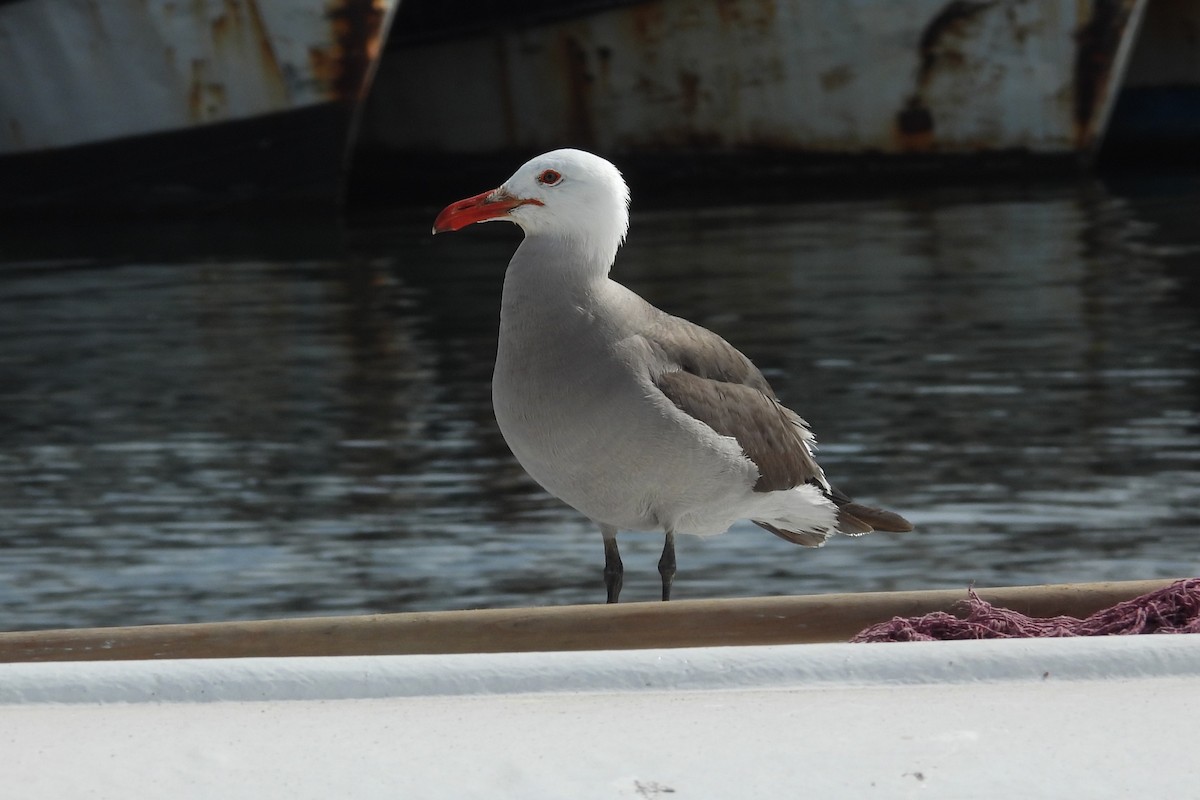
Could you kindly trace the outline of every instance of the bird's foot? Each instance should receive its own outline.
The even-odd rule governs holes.
[[[623,564],[620,556],[616,538],[616,529],[602,527],[605,550],[605,563],[603,573],[607,594],[607,603],[612,604],[617,603],[623,582]]]
[[[667,532],[663,551],[658,564],[658,568],[662,581],[662,601],[669,601],[674,578],[676,571],[676,560],[674,542],[674,536],[673,532]]]

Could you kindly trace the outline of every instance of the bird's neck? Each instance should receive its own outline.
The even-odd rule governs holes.
[[[535,235],[526,237],[515,253],[506,272],[504,284],[504,303],[506,307],[518,303],[526,307],[543,307],[549,304],[564,303],[576,306],[595,296],[600,286],[607,282],[612,260],[606,253],[600,253],[571,238],[545,235]]]
[[[514,255],[505,274],[500,317],[500,349],[502,359],[506,354],[516,358],[528,357],[532,351],[545,352],[559,349],[576,340],[579,331],[605,325],[609,317],[607,300],[611,283],[607,276],[609,264],[601,264],[594,256],[581,252],[570,244],[540,236],[531,236],[526,238]]]

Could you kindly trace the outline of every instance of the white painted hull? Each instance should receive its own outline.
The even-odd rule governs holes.
[[[227,201],[266,195],[311,194],[333,200],[346,160],[357,114],[368,89],[396,0],[104,0],[11,0],[0,5],[0,168],[7,178],[0,187],[0,206],[68,205],[100,200],[102,207],[149,198],[166,202],[208,194]]]
[[[1191,723],[1200,716],[1200,636],[1157,636],[858,645],[830,644],[595,652],[23,664],[0,664],[0,752],[7,784],[23,797],[322,798],[529,798],[922,797],[926,798],[1191,797],[1200,783]]]

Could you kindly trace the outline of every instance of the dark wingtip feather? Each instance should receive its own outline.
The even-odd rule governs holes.
[[[872,525],[851,513],[843,506],[837,510],[837,528],[840,533],[851,536],[860,536],[873,532],[875,529]]]
[[[900,515],[890,511],[866,506],[851,502],[840,506],[838,512],[839,527],[845,534],[850,532],[841,527],[843,515],[847,515],[856,521],[867,524],[868,528],[879,531],[899,533],[912,531],[914,526]]]

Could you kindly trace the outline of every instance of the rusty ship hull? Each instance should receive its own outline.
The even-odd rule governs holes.
[[[337,203],[342,190],[352,135],[376,67],[396,0],[209,0],[94,3],[83,0],[8,0],[0,3],[0,176],[0,207],[19,210],[90,205],[94,209],[158,210],[178,205],[313,202]]]
[[[371,151],[404,156],[477,155],[526,152],[570,144],[629,159],[669,154],[841,158],[853,161],[923,159],[1005,153],[1086,161],[1099,150],[1147,0],[1053,0],[907,0],[887,3],[816,0],[582,0],[572,3],[483,4],[469,16],[453,3],[410,3],[403,7],[363,124],[362,146]]]

